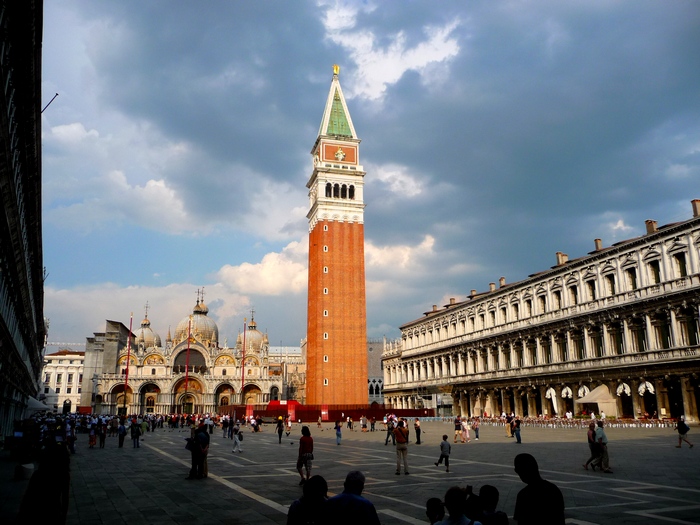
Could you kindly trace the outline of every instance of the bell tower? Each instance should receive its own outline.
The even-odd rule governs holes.
[[[334,64],[331,84],[318,136],[312,149],[313,171],[308,182],[310,207],[307,217],[309,221],[309,239],[306,403],[319,405],[368,404],[366,313],[364,254],[364,212],[363,189],[365,173],[359,161],[359,141],[355,131],[339,81],[339,67]]]

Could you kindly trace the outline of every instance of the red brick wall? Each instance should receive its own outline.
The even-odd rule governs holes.
[[[309,236],[308,305],[307,318],[307,347],[306,404],[368,404],[366,315],[365,294],[364,248],[364,226],[360,224],[322,221],[316,224]],[[328,379],[329,385],[323,386],[324,379]],[[323,362],[324,355],[328,355],[328,362]],[[328,273],[324,273],[323,268],[328,267]],[[323,315],[324,310],[328,310],[328,316]],[[324,225],[328,225],[328,231],[324,231]],[[328,251],[324,253],[324,246],[328,246]],[[324,288],[328,288],[328,293],[324,295]],[[328,333],[328,339],[324,339],[324,333]]]

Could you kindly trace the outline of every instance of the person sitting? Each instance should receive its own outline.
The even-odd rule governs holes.
[[[442,502],[439,498],[433,497],[427,500],[426,505],[426,515],[431,524],[431,525],[443,520],[445,515],[445,511],[444,506]]]
[[[468,518],[465,514],[467,511],[467,497],[470,492],[470,486],[466,489],[455,486],[448,489],[444,497],[444,504],[450,516],[437,523],[437,525],[482,525],[481,522]]]
[[[482,507],[482,512],[479,520],[484,525],[509,525],[509,520],[507,515],[505,512],[496,510],[499,499],[499,492],[497,488],[491,485],[483,485],[479,492],[479,496]]]
[[[514,518],[518,525],[542,524],[559,525],[564,525],[565,521],[563,496],[560,490],[556,485],[541,478],[536,460],[531,454],[523,453],[516,456],[514,460],[515,471],[526,485],[517,495]]]
[[[328,486],[326,481],[321,475],[314,475],[303,486],[303,496],[291,504],[287,516],[287,525],[304,525],[310,523],[323,523],[323,517],[324,505],[327,499]]]
[[[330,498],[326,501],[324,510],[325,520],[323,523],[332,523],[335,525],[355,525],[359,524],[366,525],[379,525],[380,523],[375,507],[370,501],[361,496],[365,482],[365,477],[363,473],[359,471],[352,471],[347,474],[344,484],[344,489],[342,493]]]

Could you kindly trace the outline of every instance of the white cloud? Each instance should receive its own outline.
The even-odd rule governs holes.
[[[693,166],[689,166],[685,164],[672,164],[667,167],[665,171],[665,175],[669,178],[674,179],[685,179],[693,176],[698,173],[697,167]]]
[[[228,289],[237,291],[244,294],[253,293],[260,295],[267,295],[278,296],[290,293],[297,294],[305,292],[307,288],[307,268],[308,240],[306,241],[295,241],[290,243],[278,253],[273,252],[265,255],[260,262],[252,264],[247,262],[237,266],[226,265],[220,269],[216,276]]]
[[[407,71],[415,71],[420,75],[422,83],[427,86],[439,82],[443,82],[448,78],[444,72],[438,73],[435,68],[436,64],[444,63],[458,55],[460,47],[453,33],[460,24],[458,18],[441,26],[428,26],[424,28],[425,40],[414,45],[407,41],[406,33],[401,31],[388,38],[389,44],[382,46],[377,35],[369,30],[354,30],[359,9],[347,4],[323,4],[327,8],[323,20],[327,38],[346,49],[350,57],[357,65],[357,72],[349,78],[347,93],[348,98],[359,97],[375,100],[383,98],[387,87],[398,82]]]
[[[391,192],[400,196],[409,197],[414,197],[422,193],[424,188],[423,181],[417,176],[412,174],[410,168],[406,166],[395,164],[386,164],[382,165],[372,166],[367,170],[372,173],[372,177],[384,184]]]
[[[57,141],[67,144],[73,144],[80,143],[88,139],[95,139],[99,138],[99,133],[93,129],[87,130],[82,123],[70,123],[72,124],[61,125],[52,127],[50,131]]]
[[[115,222],[137,224],[153,230],[171,233],[191,233],[202,230],[202,226],[192,219],[183,202],[172,188],[169,188],[163,180],[149,180],[142,186],[130,184],[122,171],[113,171],[103,177],[92,181],[90,196],[84,196],[81,202],[55,207],[44,212],[48,220],[65,228],[86,232]]]

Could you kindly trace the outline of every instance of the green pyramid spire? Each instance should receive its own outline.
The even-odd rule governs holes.
[[[341,99],[338,89],[336,89],[333,96],[333,100],[332,104],[327,128],[325,132],[326,135],[352,137],[352,133]]]

